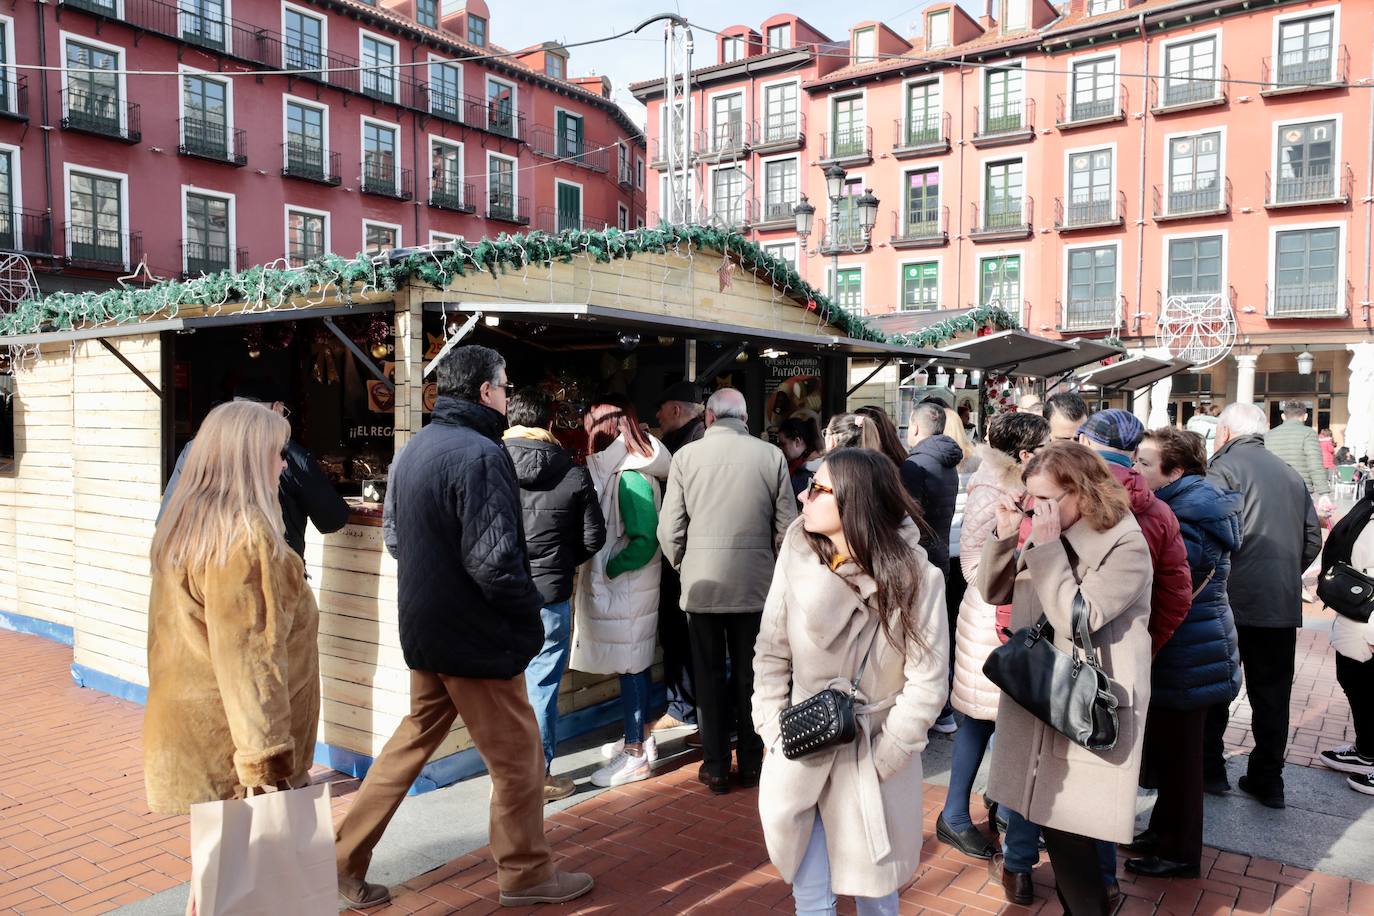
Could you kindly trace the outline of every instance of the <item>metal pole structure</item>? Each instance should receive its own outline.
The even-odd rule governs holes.
[[[664,129],[668,193],[664,208],[672,222],[681,223],[690,221],[693,197],[689,170],[691,166],[691,60],[694,44],[693,36],[684,19],[672,15],[665,26],[665,122]]]
[[[839,263],[839,235],[838,230],[839,208],[839,199],[831,197],[829,236],[831,241],[832,255],[831,292],[831,302],[840,306],[838,277]]]

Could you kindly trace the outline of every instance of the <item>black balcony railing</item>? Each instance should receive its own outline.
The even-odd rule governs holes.
[[[475,212],[476,200],[475,186],[471,183],[465,183],[442,175],[432,178],[429,205],[433,207],[467,213]]]
[[[1263,58],[1261,78],[1265,85],[1262,91],[1266,93],[1292,91],[1308,88],[1318,89],[1346,82],[1349,75],[1350,56],[1345,44],[1334,47],[1310,47],[1280,55],[1276,67],[1273,58],[1267,57]]]
[[[892,211],[893,225],[891,244],[897,246],[918,247],[924,245],[942,243],[948,239],[948,207],[940,207],[937,211],[926,207],[913,212],[900,213]]]
[[[62,91],[64,115],[60,126],[65,129],[109,137],[130,143],[141,142],[140,108],[138,104],[121,100],[115,93],[89,92],[86,88],[70,87]]]
[[[187,9],[184,4],[180,11],[180,37],[187,42],[212,49],[222,50],[226,47],[227,25],[222,15],[214,15]]]
[[[1119,296],[1097,298],[1070,298],[1067,302],[1062,303],[1061,330],[1070,331],[1101,330],[1113,328],[1119,324],[1121,312]]]
[[[524,139],[527,134],[524,115],[505,106],[487,103],[485,127],[491,133],[517,140]],[[478,122],[477,126],[482,126],[482,122]]]
[[[1129,103],[1127,86],[1123,83],[1117,86],[1117,98],[1077,98],[1071,93],[1060,93],[1057,98],[1057,109],[1056,126],[1060,128],[1068,128],[1088,123],[1095,123],[1112,119],[1123,119]]]
[[[1166,75],[1158,81],[1151,80],[1151,110],[1156,113],[1166,113],[1172,109],[1184,109],[1223,102],[1226,100],[1226,88],[1229,83],[1229,68],[1222,66],[1219,73],[1203,74],[1194,76],[1190,73],[1181,75]]]
[[[982,204],[972,204],[973,236],[993,236],[1028,235],[1032,230],[1033,199],[1029,197],[1001,197],[993,196]]]
[[[183,270],[183,277],[190,278],[213,274],[227,270],[242,270],[248,266],[248,253],[246,248],[231,249],[226,245],[218,245],[199,241],[183,239],[181,243]]]
[[[865,127],[841,129],[829,134],[821,134],[824,161],[834,161],[872,158],[872,132],[870,127]]]
[[[1307,282],[1300,285],[1291,286],[1266,284],[1267,313],[1269,317],[1337,317],[1349,314],[1353,298],[1353,286],[1348,283],[1342,284],[1338,282],[1322,283]]]
[[[47,212],[28,210],[0,210],[0,251],[15,252],[50,256],[54,253],[52,245],[52,225],[50,216]]]
[[[703,207],[698,219],[700,223],[733,228],[740,228],[758,223],[758,202],[752,199],[737,196],[738,198],[718,200],[709,208]]]
[[[181,140],[178,150],[179,154],[243,166],[247,162],[245,130],[239,129],[229,130],[222,122],[188,117],[179,120]]]
[[[67,242],[67,262],[72,266],[106,270],[125,270],[131,264],[142,259],[141,232],[131,233],[76,224],[69,222],[64,225]]]
[[[762,213],[762,222],[771,223],[795,220],[794,208],[798,201],[793,199],[765,198]]]
[[[1017,137],[1023,134],[1034,133],[1034,122],[1035,102],[1032,98],[1021,101],[1001,102],[975,109],[975,140],[988,140]]]
[[[752,145],[752,124],[742,120],[728,120],[714,125],[699,135],[698,145],[701,149],[712,155],[728,154],[743,151]]]
[[[534,228],[545,233],[554,234],[565,231],[602,231],[612,224],[599,216],[561,211],[554,207],[540,207],[533,223]]]
[[[0,117],[27,120],[29,115],[28,98],[28,79],[26,75],[15,75],[0,68]]]
[[[816,225],[820,235],[819,247],[823,254],[828,255],[836,253],[855,253],[867,250],[871,245],[871,237],[866,237],[858,214],[846,215],[841,213],[840,218],[833,227],[827,226],[823,220],[817,220]]]
[[[360,189],[363,193],[403,200],[413,199],[413,189],[412,174],[410,170],[397,167],[394,161],[378,157],[364,157],[360,179]]]
[[[340,153],[331,152],[318,145],[289,141],[283,145],[283,176],[312,181],[334,186],[341,184],[340,163]]]
[[[804,113],[792,111],[767,114],[755,130],[754,143],[755,147],[770,147],[799,144],[804,140],[806,128],[806,118]]]
[[[1158,185],[1154,186],[1154,218],[1162,219],[1220,214],[1230,212],[1233,188],[1228,177],[1219,184],[1213,182],[1200,186],[1192,182],[1178,182],[1166,187]]]
[[[559,133],[550,127],[536,126],[530,130],[529,143],[535,153],[550,158],[557,159],[601,173],[609,173],[611,164],[612,144],[596,142]]]
[[[1353,172],[1348,163],[1342,168],[1332,171],[1329,166],[1325,169],[1316,169],[1310,174],[1299,176],[1281,175],[1275,180],[1270,172],[1265,173],[1265,207],[1275,207],[1330,203],[1348,203],[1353,191]]]
[[[948,147],[951,121],[948,111],[942,115],[931,114],[913,119],[894,119],[894,136],[893,145],[895,153]]]
[[[1096,191],[1073,194],[1068,198],[1056,198],[1054,228],[1060,231],[1118,225],[1122,224],[1125,207],[1125,192]]]
[[[492,219],[524,225],[528,225],[530,221],[527,198],[516,196],[507,192],[491,191],[488,195],[486,215],[488,219]]]

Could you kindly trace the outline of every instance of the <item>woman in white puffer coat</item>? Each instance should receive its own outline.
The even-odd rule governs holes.
[[[1002,643],[997,632],[996,607],[986,602],[976,587],[978,567],[984,542],[996,526],[996,507],[1004,496],[1018,497],[1023,492],[1022,465],[1049,440],[1049,423],[1040,415],[1020,412],[997,415],[989,425],[987,442],[978,452],[981,462],[970,481],[963,515],[960,556],[961,568],[968,585],[960,605],[956,629],[952,705],[964,718],[955,737],[946,804],[937,821],[937,839],[976,858],[991,859],[996,843],[974,827],[969,808],[969,794],[994,730],[1000,691],[981,671],[989,654]]]

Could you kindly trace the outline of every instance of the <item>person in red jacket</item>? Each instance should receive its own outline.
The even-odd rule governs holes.
[[[1192,602],[1192,579],[1178,520],[1167,504],[1157,498],[1142,476],[1134,467],[1134,453],[1145,433],[1144,424],[1130,412],[1118,408],[1092,414],[1079,430],[1079,441],[1095,450],[1107,463],[1112,473],[1125,488],[1131,500],[1131,508],[1149,546],[1154,572],[1149,629],[1152,639],[1152,653],[1157,653],[1187,616]]]
[[[1154,572],[1151,600],[1151,613],[1148,628],[1152,642],[1152,655],[1157,654],[1188,615],[1192,602],[1192,576],[1178,520],[1167,504],[1156,497],[1142,475],[1134,467],[1135,451],[1146,433],[1143,423],[1129,411],[1110,409],[1090,415],[1079,430],[1078,441],[1092,448],[1106,461],[1111,472],[1127,491],[1132,511],[1147,541]],[[1116,877],[1117,859],[1116,847],[1111,843],[1099,842],[1099,858],[1110,890],[1118,886]]]

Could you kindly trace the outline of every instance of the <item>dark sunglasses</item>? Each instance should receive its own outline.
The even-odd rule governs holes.
[[[815,498],[818,494],[827,494],[834,495],[834,490],[832,487],[822,484],[813,478],[810,482],[806,490],[807,499]]]

